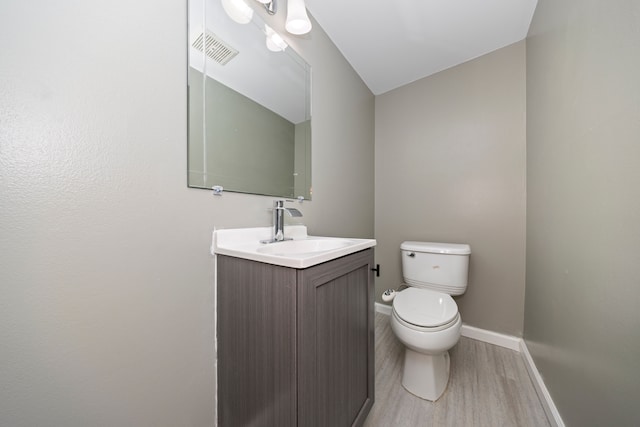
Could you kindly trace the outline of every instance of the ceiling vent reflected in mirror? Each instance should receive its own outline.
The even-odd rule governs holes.
[[[207,31],[207,32],[200,34],[193,43],[192,46],[203,53],[204,51],[209,58],[222,65],[226,64],[238,55],[239,51],[235,49],[214,34]]]

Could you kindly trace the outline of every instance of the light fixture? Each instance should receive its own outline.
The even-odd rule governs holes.
[[[269,50],[275,52],[280,52],[285,50],[288,46],[282,37],[266,24],[265,25],[266,41],[266,45]]]
[[[277,9],[276,4],[276,0],[255,0],[263,4],[266,10],[270,15],[274,15],[276,13]]]
[[[234,21],[240,24],[247,24],[252,20],[253,16],[253,9],[246,4],[243,0],[221,0],[223,8],[229,17]]]
[[[285,27],[288,32],[295,35],[302,35],[307,33],[312,29],[312,25],[307,15],[304,0],[288,0],[287,11],[287,15]]]

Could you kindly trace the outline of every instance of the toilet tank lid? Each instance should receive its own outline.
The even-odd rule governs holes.
[[[467,244],[440,243],[432,242],[404,241],[400,246],[401,250],[420,252],[444,254],[467,255],[471,253],[471,247]]]

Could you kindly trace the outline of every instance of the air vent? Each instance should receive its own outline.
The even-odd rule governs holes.
[[[213,60],[222,65],[225,65],[239,53],[236,49],[232,48],[229,44],[220,39],[217,35],[207,31],[199,36],[193,43],[192,46],[200,51],[205,52],[208,57]]]

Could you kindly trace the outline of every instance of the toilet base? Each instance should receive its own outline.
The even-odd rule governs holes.
[[[448,351],[435,355],[425,354],[414,351],[409,348],[405,348],[405,362],[402,383],[403,387],[411,393],[423,399],[431,401],[436,401],[444,392],[447,386],[450,372],[450,359]]]

